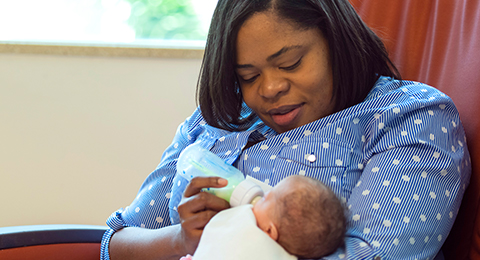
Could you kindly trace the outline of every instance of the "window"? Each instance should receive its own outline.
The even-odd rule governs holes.
[[[78,45],[96,43],[104,43],[146,45],[204,46],[209,25],[217,0],[42,0],[0,1],[0,42],[45,43],[71,44]]]

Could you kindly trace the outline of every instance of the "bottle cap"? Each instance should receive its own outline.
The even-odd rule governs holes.
[[[263,197],[264,193],[260,186],[250,181],[246,180],[240,182],[237,187],[233,191],[230,199],[230,203],[231,207],[234,207],[251,203],[254,198],[259,196]]]

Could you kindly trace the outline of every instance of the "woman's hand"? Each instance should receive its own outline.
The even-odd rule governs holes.
[[[186,188],[181,202],[178,208],[181,224],[181,235],[186,253],[193,254],[199,242],[203,229],[212,217],[220,211],[230,207],[228,202],[216,196],[206,192],[200,192],[204,188],[220,188],[227,185],[227,180],[217,177],[197,177],[192,179]]]

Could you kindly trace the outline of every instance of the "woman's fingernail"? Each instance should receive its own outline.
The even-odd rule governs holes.
[[[228,183],[229,182],[225,179],[221,178],[218,179],[218,184],[223,185],[227,185]]]

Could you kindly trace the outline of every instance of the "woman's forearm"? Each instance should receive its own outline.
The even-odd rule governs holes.
[[[159,229],[148,229],[131,227],[122,229],[114,234],[111,239],[109,249],[110,259],[115,260],[138,259],[142,259],[146,260],[151,259],[173,259],[178,260],[181,256],[185,255],[183,245],[177,241],[182,241],[179,238],[181,230],[180,225],[174,225]]]

